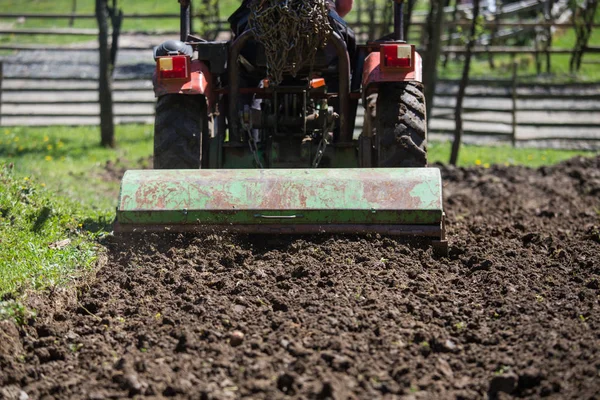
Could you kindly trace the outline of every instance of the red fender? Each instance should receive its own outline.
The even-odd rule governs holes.
[[[153,81],[155,96],[158,97],[168,94],[205,95],[209,109],[211,109],[215,99],[215,94],[212,88],[212,75],[207,65],[203,62],[199,60],[191,60],[190,75],[189,80],[159,80],[156,70],[153,74]]]
[[[367,96],[371,92],[381,83],[388,82],[398,82],[413,81],[422,82],[422,57],[415,51],[413,45],[414,62],[409,70],[405,69],[382,68],[381,63],[381,53],[378,51],[371,52],[366,58],[364,62],[362,83],[363,87],[363,96]]]

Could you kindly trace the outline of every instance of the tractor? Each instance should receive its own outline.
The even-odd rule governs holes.
[[[327,7],[327,0],[249,0],[246,13],[232,20],[232,39],[224,41],[208,41],[191,34],[190,0],[180,0],[180,40],[170,40],[154,48],[154,91],[157,98],[154,139],[154,170],[127,171],[122,182],[115,230],[122,232],[222,230],[255,234],[306,234],[325,233],[394,235],[428,241],[439,254],[447,252],[440,171],[427,165],[425,98],[423,91],[421,58],[414,46],[403,41],[403,0],[393,0],[394,31],[380,39],[356,45],[345,22]],[[354,135],[358,106],[365,109],[363,127],[358,135]]]

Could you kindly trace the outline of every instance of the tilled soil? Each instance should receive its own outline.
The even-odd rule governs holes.
[[[162,238],[150,236],[137,243],[107,241],[107,258],[87,285],[81,285],[76,296],[57,290],[33,301],[39,316],[20,328],[6,322],[0,323],[0,398],[89,399],[167,397],[203,399],[257,398],[365,399],[380,398],[532,398],[579,399],[600,398],[600,158],[577,158],[556,166],[535,170],[517,167],[443,168],[451,257],[435,259],[430,249],[410,247],[393,239],[376,237],[255,238],[215,235]]]

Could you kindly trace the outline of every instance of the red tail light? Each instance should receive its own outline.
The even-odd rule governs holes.
[[[414,47],[410,45],[398,44],[382,44],[380,48],[382,63],[382,67],[398,69],[412,69],[414,56]]]
[[[190,56],[168,56],[166,57],[159,57],[157,60],[157,69],[158,75],[161,79],[165,80],[172,79],[189,79],[190,71]]]

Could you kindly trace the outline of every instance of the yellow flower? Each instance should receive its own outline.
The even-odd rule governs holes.
[[[44,142],[48,142],[49,141],[49,137],[47,136],[45,136],[43,140]]]
[[[546,156],[542,156],[541,159],[544,161],[547,159]]]
[[[48,154],[45,158],[46,161],[52,161],[53,157],[49,155]]]
[[[5,135],[9,135],[10,131],[7,129],[5,129],[4,132]]]
[[[476,165],[478,166],[482,164],[481,160],[477,159],[475,162]]]
[[[527,158],[529,161],[533,160],[533,154],[532,156],[531,154],[527,156]]]
[[[18,149],[18,151],[23,151],[24,147],[23,146],[19,146]]]
[[[29,181],[29,177],[24,177],[23,180],[25,181]]]
[[[18,142],[19,141],[19,137],[15,137],[14,140],[14,142]]]
[[[489,163],[485,163],[484,166],[484,168],[487,168],[485,169],[490,168],[490,164]]]
[[[53,149],[53,147],[50,143],[48,146],[47,144],[47,150],[49,151]]]
[[[505,162],[504,164],[507,168],[510,164],[508,162]]]
[[[60,140],[57,144],[58,149],[59,148],[62,148],[64,145],[65,144],[61,141]]]
[[[45,183],[41,183],[42,188],[43,187],[46,187],[46,184]]]

